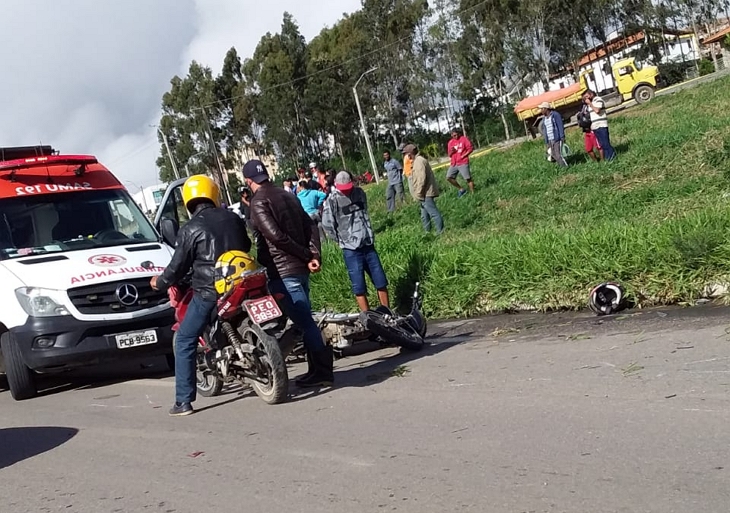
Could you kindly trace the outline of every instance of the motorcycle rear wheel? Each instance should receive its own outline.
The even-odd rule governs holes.
[[[196,362],[196,383],[197,393],[204,397],[214,397],[220,395],[224,384],[224,380],[211,371],[201,371],[200,359],[202,358],[202,351],[199,346]],[[174,360],[174,353],[172,354],[173,358],[168,359],[168,364],[172,367],[173,373],[175,369]],[[173,351],[176,347],[177,333],[174,333],[173,338]]]
[[[243,341],[255,347],[254,353],[248,356],[256,368],[260,369],[259,377],[261,381],[248,380],[258,397],[268,404],[278,404],[286,401],[288,397],[288,374],[284,358],[277,340],[255,324],[247,321],[240,332]]]
[[[377,310],[372,310],[361,313],[362,322],[366,329],[386,342],[391,343],[408,350],[415,351],[420,351],[424,345],[424,339],[413,327],[407,320],[393,316]]]
[[[196,386],[198,394],[204,397],[214,397],[221,394],[224,383],[223,379],[209,371],[205,371],[196,370]]]

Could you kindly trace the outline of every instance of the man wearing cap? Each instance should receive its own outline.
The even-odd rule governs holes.
[[[340,171],[335,178],[335,189],[325,201],[322,216],[322,227],[330,238],[336,241],[343,251],[344,260],[350,279],[353,293],[361,311],[369,310],[365,277],[366,272],[377,291],[380,304],[389,308],[388,282],[374,244],[374,235],[367,207],[367,197],[363,189],[354,186],[351,175],[346,171]]]
[[[326,386],[333,382],[333,356],[331,347],[325,346],[320,330],[312,317],[309,293],[310,273],[319,272],[321,264],[320,242],[318,232],[297,198],[271,183],[264,164],[258,160],[250,160],[243,166],[243,175],[253,194],[250,203],[250,211],[257,251],[258,261],[267,268],[272,293],[284,295],[284,308],[289,318],[302,331],[308,362],[308,372],[296,381],[297,385],[304,387]]]
[[[407,155],[412,160],[411,183],[411,195],[420,202],[422,223],[425,231],[429,232],[432,226],[439,236],[444,229],[444,223],[440,212],[435,203],[435,198],[439,196],[439,191],[434,174],[427,159],[418,153],[417,147],[413,144],[409,144],[403,148],[404,155]]]
[[[545,140],[550,150],[551,157],[562,167],[567,167],[568,165],[563,156],[563,146],[565,139],[565,132],[562,118],[558,112],[554,110],[548,102],[543,102],[537,107],[541,110],[544,117],[543,122],[544,122]]]

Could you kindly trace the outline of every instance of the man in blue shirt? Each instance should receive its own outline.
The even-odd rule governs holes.
[[[400,162],[394,159],[392,159],[390,154],[387,150],[384,154],[384,167],[388,181],[386,192],[386,199],[388,212],[394,212],[396,209],[396,197],[400,196],[401,201],[405,203],[405,197],[403,185],[403,168]]]
[[[543,115],[545,141],[549,148],[551,156],[560,166],[567,167],[568,165],[563,156],[563,146],[565,139],[565,134],[563,121],[561,116],[558,112],[554,110],[548,102],[544,102],[539,105]]]

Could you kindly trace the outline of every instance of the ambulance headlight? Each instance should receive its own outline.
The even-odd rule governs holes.
[[[63,292],[61,291],[32,287],[22,287],[15,290],[16,297],[26,314],[32,317],[49,317],[69,315],[69,312],[64,305]]]

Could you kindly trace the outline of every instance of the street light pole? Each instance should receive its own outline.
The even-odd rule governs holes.
[[[368,74],[377,70],[379,68],[374,67],[362,74],[353,87],[353,92],[360,120],[361,128],[365,140],[370,162],[373,169],[373,172],[377,183],[379,183],[379,175],[371,145],[370,140],[364,119],[357,91],[357,86],[362,79]]]
[[[180,178],[179,172],[174,158],[171,151],[168,141],[166,136],[159,126],[156,126],[157,131],[161,136],[170,160],[173,172],[176,179]]]

